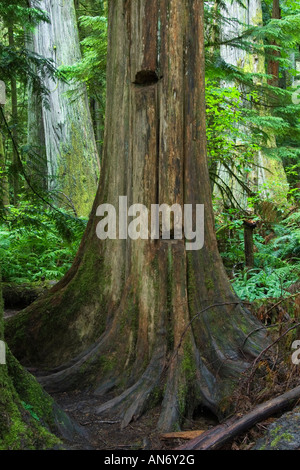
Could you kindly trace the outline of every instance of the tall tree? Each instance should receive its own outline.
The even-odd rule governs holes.
[[[103,394],[114,389],[117,395],[97,412],[120,414],[124,426],[142,414],[159,396],[161,400],[161,413],[158,425],[161,429],[169,429],[179,424],[184,414],[200,405],[207,406],[220,417],[229,412],[233,390],[242,373],[265,344],[265,334],[232,291],[217,249],[206,155],[204,77],[203,0],[175,0],[162,2],[150,0],[132,1],[115,0],[109,3],[109,19],[106,126],[101,180],[87,228],[73,265],[64,278],[45,296],[7,324],[7,338],[16,355],[27,365],[34,365],[41,373],[40,382],[53,391],[82,386],[94,387],[95,394]],[[96,236],[97,206],[107,202],[118,208],[119,196],[128,196],[128,204],[141,203],[149,208],[153,203],[205,205],[205,244],[201,250],[187,251],[185,240],[120,239],[100,241]]]
[[[11,99],[12,121],[12,135],[14,139],[16,146],[18,141],[18,109],[17,88],[17,84],[16,77],[12,75],[11,80]],[[13,184],[14,204],[16,204],[18,199],[19,187],[19,171],[20,173],[19,162],[17,152],[15,146],[13,146],[13,157],[12,161],[13,173]],[[8,26],[8,31],[9,47],[14,49],[14,32],[13,27],[10,23]]]
[[[237,200],[239,200],[240,206],[246,209],[248,205],[249,189],[253,192],[259,191],[264,199],[271,197],[278,203],[285,202],[288,189],[287,178],[280,158],[271,158],[267,149],[276,148],[275,133],[272,128],[263,126],[259,121],[260,116],[263,123],[268,122],[269,108],[269,101],[264,108],[257,103],[258,100],[246,98],[247,92],[251,92],[251,88],[243,83],[236,83],[244,98],[244,105],[248,110],[248,122],[239,125],[242,134],[252,134],[253,141],[260,131],[260,136],[268,135],[267,142],[260,138],[255,141],[261,146],[253,156],[254,164],[251,172],[244,171],[243,164],[239,177],[244,186],[237,179],[232,177],[234,173],[234,158],[232,164],[227,167],[220,165],[219,173]],[[261,0],[250,0],[245,5],[237,0],[231,1],[225,0],[226,9],[223,13],[227,20],[222,27],[222,39],[225,43],[220,46],[220,55],[226,63],[239,69],[245,73],[257,74],[251,81],[256,93],[261,93],[260,89],[266,81],[264,77],[266,68],[264,54],[262,53],[263,41],[254,37],[246,37],[246,44],[235,38],[242,37],[252,28],[259,30],[263,25]],[[245,142],[239,137],[237,147]],[[248,161],[244,163],[246,167],[252,166]],[[278,60],[272,65],[277,68]],[[281,183],[274,185],[274,179]],[[265,92],[265,102],[269,95]],[[274,0],[274,5],[278,3],[278,0]],[[253,48],[249,47],[252,42]],[[251,114],[253,119],[251,123]],[[226,81],[222,82],[226,85]]]
[[[0,206],[4,207],[8,205],[9,203],[9,187],[6,168],[6,161],[4,149],[2,133],[0,133],[0,177],[1,175],[0,182]]]
[[[17,203],[18,196],[23,190],[24,168],[20,158],[26,153],[24,145],[24,134],[27,134],[22,123],[22,118],[27,121],[22,112],[26,99],[26,88],[29,79],[33,91],[43,100],[48,91],[43,82],[44,76],[53,76],[55,71],[52,61],[46,59],[34,53],[26,47],[26,39],[35,26],[41,21],[48,21],[46,14],[39,8],[29,8],[27,0],[5,0],[0,2],[0,21],[2,28],[0,43],[0,72],[1,78],[6,85],[7,95],[7,106],[1,117],[1,131],[6,138],[6,161],[3,163],[1,154],[1,167],[5,162],[6,168],[12,168],[7,172],[11,183],[14,203]],[[30,131],[37,125],[35,121],[30,123]]]
[[[41,153],[46,152],[49,179],[48,184],[49,189],[55,192],[67,206],[70,200],[79,215],[89,215],[92,204],[97,188],[97,181],[99,170],[99,162],[85,86],[81,85],[71,97],[68,93],[72,88],[72,84],[47,76],[44,79],[44,84],[50,92],[47,106],[40,107],[34,92],[29,94],[28,106],[30,123],[35,122],[38,124],[29,127],[29,142],[36,150],[41,149]],[[30,1],[32,7],[37,5],[49,15],[49,22],[42,22],[37,26],[36,31],[32,38],[31,43],[34,52],[53,61],[58,68],[61,64],[70,65],[80,59],[80,50],[76,16],[73,0],[69,0],[62,2],[53,2],[49,0]],[[36,118],[42,114],[43,129],[37,129],[41,122]]]
[[[270,76],[268,83],[273,86],[278,86],[279,84],[279,63],[278,58],[276,61],[276,57],[280,57],[280,52],[276,50],[273,51],[274,59],[275,60],[269,60],[268,65],[268,73]],[[278,0],[273,0],[272,11],[272,18],[275,19],[280,19],[281,15],[280,10],[280,1]],[[274,40],[271,45],[276,46],[276,42]]]

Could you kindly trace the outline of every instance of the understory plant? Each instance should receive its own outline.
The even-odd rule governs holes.
[[[75,256],[86,225],[86,220],[82,218],[76,218],[71,213],[54,210],[50,208],[46,209],[39,204],[26,201],[16,207],[12,206],[7,209],[5,218],[0,225],[0,255],[3,282],[14,282],[18,283],[60,279],[69,268]]]
[[[257,299],[286,297],[290,294],[292,285],[299,290],[298,284],[300,276],[300,210],[296,211],[280,221],[270,224],[266,232],[264,226],[259,224],[253,235],[254,245],[254,266],[250,269],[245,267],[244,253],[243,223],[241,217],[239,220],[237,211],[232,210],[230,214],[222,214],[223,218],[217,217],[217,221],[224,220],[227,215],[226,236],[217,224],[217,233],[224,263],[232,282],[233,287],[239,297],[243,300],[253,301]]]

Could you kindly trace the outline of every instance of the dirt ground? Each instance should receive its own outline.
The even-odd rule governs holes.
[[[127,451],[134,450],[142,450],[171,451],[186,443],[187,439],[175,438],[167,438],[156,430],[156,425],[159,415],[159,408],[154,409],[136,421],[129,424],[125,429],[121,429],[119,420],[113,417],[103,418],[95,414],[95,408],[107,401],[108,397],[104,399],[82,391],[76,391],[52,395],[56,402],[80,427],[84,434],[75,436],[72,442],[65,442],[66,448],[70,450],[100,450],[104,451],[119,450]],[[250,450],[263,435],[268,425],[274,421],[275,417],[258,424],[226,445],[219,450]],[[191,419],[185,419],[181,431],[205,431],[212,428],[218,424],[217,419],[207,410],[202,410]]]
[[[159,408],[156,408],[149,412],[138,420],[131,423],[124,429],[121,430],[120,421],[113,417],[107,418],[103,418],[94,413],[95,408],[104,402],[103,398],[96,397],[91,394],[80,391],[72,392],[52,395],[58,405],[78,424],[84,432],[85,436],[77,436],[72,443],[66,442],[68,449],[77,450],[167,450],[174,449],[187,441],[183,439],[173,438],[167,439],[156,430],[156,425],[159,415]],[[191,420],[186,419],[182,429],[190,431],[197,430],[204,431],[218,424],[214,416],[208,412],[203,412]]]

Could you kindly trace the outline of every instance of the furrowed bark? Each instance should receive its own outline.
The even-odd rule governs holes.
[[[36,158],[31,161],[32,168],[39,161],[37,176],[44,174],[45,160],[45,153],[48,176],[48,187],[59,204],[70,209],[73,205],[78,215],[89,216],[93,200],[96,192],[100,166],[85,85],[67,83],[52,77],[44,76],[43,83],[49,91],[48,107],[42,105],[39,98],[29,88],[28,122],[33,125],[29,130],[29,142],[36,154]],[[50,23],[41,22],[32,36],[30,42],[32,50],[39,55],[53,60],[56,67],[72,65],[80,59],[80,49],[75,10],[73,0],[66,0],[62,2],[53,2],[49,0],[42,0],[38,2],[38,7],[48,13]],[[35,7],[37,0],[30,0],[30,6]],[[70,207],[69,200],[73,201]]]

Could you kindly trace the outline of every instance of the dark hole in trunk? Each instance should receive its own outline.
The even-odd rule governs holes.
[[[147,86],[152,85],[158,82],[159,79],[155,71],[151,70],[142,70],[138,72],[137,71],[134,84],[142,86]]]

